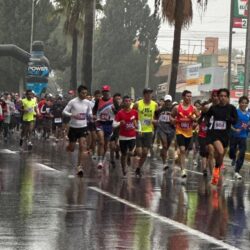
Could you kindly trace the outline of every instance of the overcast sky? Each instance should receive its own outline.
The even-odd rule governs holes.
[[[193,8],[194,14],[193,22],[188,30],[183,31],[182,36],[182,44],[181,48],[182,52],[191,53],[201,53],[201,42],[206,36],[219,37],[219,48],[227,48],[228,46],[229,27],[230,11],[230,0],[208,0],[208,6],[206,11],[201,18],[200,10],[197,7],[196,0],[193,0],[194,10]],[[161,27],[158,40],[158,47],[161,52],[171,52],[172,48],[173,34],[173,28],[172,28],[164,22]],[[233,36],[233,48],[244,50],[245,44],[245,38],[246,30],[236,29],[235,30],[236,33]],[[151,8],[154,9],[154,0],[148,0]],[[204,41],[203,44],[204,47]]]

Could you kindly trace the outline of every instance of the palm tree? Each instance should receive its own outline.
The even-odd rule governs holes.
[[[157,12],[160,5],[161,5],[162,13],[164,19],[168,21],[170,25],[174,25],[174,34],[172,62],[172,66],[170,80],[169,93],[174,99],[176,92],[176,84],[178,71],[179,61],[180,48],[181,38],[181,32],[184,27],[188,27],[191,24],[193,15],[192,0],[155,0],[155,7]],[[206,8],[207,2],[209,0],[197,0],[197,3],[201,6],[203,10]]]
[[[92,77],[93,55],[93,42],[95,23],[95,10],[103,11],[102,0],[88,0],[90,1],[85,1],[84,12],[85,10],[84,29],[83,51],[82,62],[82,68],[81,81],[83,85],[87,86],[87,87],[91,93],[92,81]]]
[[[57,0],[55,1],[57,8],[54,14],[62,14],[66,19],[64,25],[64,32],[65,34],[69,34],[72,38],[72,47],[71,66],[71,70],[70,89],[75,90],[76,90],[77,86],[77,67],[78,45],[78,39],[80,32],[82,28],[80,27],[82,26],[84,13],[83,14],[84,6],[84,2],[86,1],[78,0]]]

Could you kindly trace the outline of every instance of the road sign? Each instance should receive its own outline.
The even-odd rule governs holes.
[[[237,28],[246,29],[247,27],[247,18],[233,18],[233,28]]]
[[[248,0],[234,0],[234,17],[237,18],[247,18],[248,14],[247,8]]]
[[[233,14],[233,28],[237,28],[246,29],[247,27],[248,6],[248,0],[234,0],[234,4],[233,9],[234,7]]]

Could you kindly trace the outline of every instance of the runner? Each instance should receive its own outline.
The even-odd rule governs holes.
[[[116,159],[119,159],[119,145],[118,141],[119,137],[119,127],[115,127],[117,128],[113,128],[113,132],[110,141],[110,158],[111,162],[110,162],[113,167],[114,169],[115,167],[115,156],[116,154]],[[121,109],[122,99],[122,97],[120,93],[119,93],[117,93],[113,95],[113,112],[115,116]]]
[[[245,154],[247,147],[247,140],[249,131],[250,119],[250,115],[248,111],[247,112],[249,101],[248,97],[244,96],[241,96],[239,100],[239,108],[237,109],[238,119],[237,123],[233,126],[232,127],[232,131],[230,141],[230,149],[229,154],[230,158],[232,161],[232,166],[235,167],[235,178],[238,179],[242,179],[242,177],[239,173],[242,167],[244,162]],[[236,154],[239,149],[237,156],[236,158]]]
[[[121,163],[123,175],[126,176],[126,163],[130,161],[128,160],[134,153],[135,148],[136,144],[136,131],[138,123],[138,113],[135,109],[131,109],[131,98],[128,96],[124,96],[123,99],[123,109],[122,109],[117,113],[115,118],[114,127],[119,126],[119,142],[121,153]]]
[[[201,159],[201,167],[203,172],[203,176],[206,177],[207,175],[207,165],[208,167],[207,161],[208,157],[207,142],[207,122],[208,124],[206,113],[206,105],[208,105],[208,103],[209,102],[205,101],[201,103],[201,115],[198,121],[199,127],[198,137],[199,147],[199,151]]]
[[[172,117],[175,119],[176,123],[176,136],[177,146],[179,147],[180,151],[180,160],[181,174],[182,178],[186,178],[185,161],[187,151],[189,148],[192,141],[193,131],[193,123],[196,122],[198,117],[199,117],[199,113],[197,109],[191,104],[192,99],[192,95],[191,91],[185,90],[182,94],[183,102],[184,103],[180,104],[173,109],[172,113]]]
[[[35,121],[35,115],[39,115],[39,112],[37,108],[37,104],[35,98],[34,100],[32,90],[27,90],[26,93],[26,98],[22,99],[22,105],[21,112],[23,113],[22,120],[22,128],[20,142],[19,144],[22,149],[23,144],[23,140],[26,139],[28,144],[28,149],[31,150],[33,145],[32,146],[31,138],[34,127]]]
[[[219,104],[211,107],[208,112],[207,115],[209,122],[207,137],[208,142],[208,147],[209,153],[213,154],[215,158],[215,165],[213,168],[213,174],[211,182],[212,185],[217,185],[219,181],[220,173],[220,169],[223,163],[223,159],[227,149],[229,141],[229,137],[231,128],[231,126],[236,124],[238,117],[236,108],[233,105],[229,104],[229,97],[230,93],[229,93],[228,89],[220,89],[218,92]]]
[[[63,138],[63,131],[62,127],[63,123],[63,117],[62,113],[64,109],[63,100],[62,101],[62,96],[59,95],[53,104],[51,108],[51,111],[53,119],[53,130],[55,134],[56,140],[55,138],[55,142],[58,142],[59,140],[59,139]]]
[[[167,159],[168,151],[169,148],[174,138],[175,134],[175,127],[174,127],[171,115],[172,107],[172,98],[169,94],[164,97],[164,102],[161,107],[156,113],[157,121],[158,119],[157,128],[157,134],[159,137],[162,145],[161,156],[163,164],[163,169],[164,171],[168,169],[169,167]]]
[[[98,143],[98,163],[97,167],[100,169],[103,168],[103,165],[106,152],[108,148],[110,139],[112,134],[112,124],[114,119],[113,106],[113,99],[110,95],[110,86],[106,85],[105,84],[102,88],[102,98],[96,101],[95,105],[93,109],[93,113],[96,117],[96,124]]]
[[[97,138],[96,129],[96,125],[94,120],[93,117],[89,120],[88,121],[88,128],[89,134],[87,138],[88,144],[88,150],[91,155],[92,153],[92,157],[95,158],[96,156],[96,144]],[[91,105],[93,109],[94,108],[96,101],[100,99],[101,97],[101,92],[100,90],[96,90],[94,93],[94,97],[91,101]]]
[[[3,100],[5,104],[3,111],[4,111],[4,119],[3,124],[4,140],[6,144],[8,140],[10,126],[11,118],[12,114],[14,114],[15,106],[13,102],[11,101],[11,97],[8,92],[5,92],[4,95]]]
[[[143,91],[143,99],[135,103],[134,107],[138,112],[138,116],[139,121],[138,126],[138,132],[136,140],[136,152],[140,159],[138,167],[136,169],[135,173],[137,177],[141,177],[141,169],[146,159],[151,146],[153,142],[153,138],[154,124],[156,124],[155,115],[156,110],[157,111],[158,107],[157,103],[153,101],[152,100],[152,96],[153,90],[149,88],[145,88]]]
[[[53,100],[52,97],[47,97],[47,99],[45,103],[42,107],[41,109],[41,113],[43,117],[43,124],[42,122],[43,130],[43,139],[45,140],[49,139],[51,133],[52,127],[53,116],[52,111]]]
[[[81,84],[78,88],[78,96],[70,101],[67,105],[63,111],[63,114],[70,117],[68,137],[69,139],[69,143],[67,147],[67,152],[74,152],[76,142],[78,141],[79,143],[78,161],[77,166],[77,173],[79,176],[83,176],[83,167],[84,153],[87,133],[87,117],[92,117],[92,110],[90,102],[86,99],[88,91],[86,87]]]

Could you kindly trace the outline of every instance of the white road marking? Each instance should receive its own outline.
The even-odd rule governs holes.
[[[19,151],[14,151],[7,149],[2,149],[1,148],[0,153],[7,154],[15,154]]]
[[[184,231],[185,231],[190,234],[198,237],[211,243],[227,249],[230,250],[239,250],[239,249],[226,243],[211,236],[205,234],[197,230],[191,228],[183,224],[170,219],[166,217],[160,215],[154,212],[152,212],[144,208],[134,204],[126,200],[116,196],[110,193],[96,187],[89,187],[89,189],[93,190],[106,196],[124,204],[137,210],[144,214],[146,214],[150,216],[163,222],[173,226]]]
[[[44,170],[58,172],[59,173],[63,173],[60,171],[55,169],[43,164],[39,163],[35,163],[35,167],[36,166],[40,168],[43,168]]]

